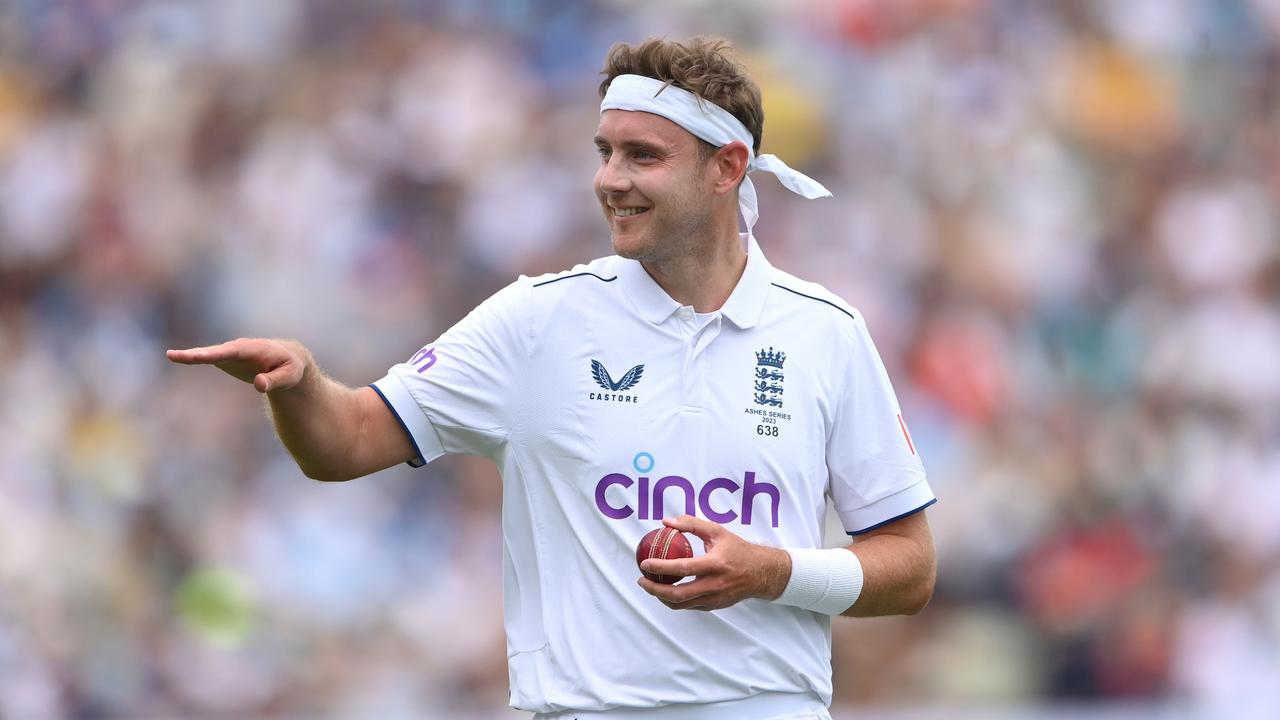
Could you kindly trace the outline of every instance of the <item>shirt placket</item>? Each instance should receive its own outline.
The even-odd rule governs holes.
[[[706,406],[707,390],[706,363],[706,350],[719,332],[722,318],[718,315],[708,319],[697,317],[691,308],[682,307],[676,313],[681,329],[683,351],[682,384],[682,411],[696,413],[704,412]]]

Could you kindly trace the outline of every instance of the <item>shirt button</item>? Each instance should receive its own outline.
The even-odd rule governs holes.
[[[681,307],[678,312],[679,317],[684,320],[689,320],[693,317],[693,313],[691,309],[686,307]]]

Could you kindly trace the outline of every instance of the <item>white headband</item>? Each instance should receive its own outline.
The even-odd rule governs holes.
[[[774,155],[766,154],[755,157],[753,149],[753,137],[743,124],[728,111],[685,90],[650,77],[626,74],[613,78],[601,104],[601,112],[611,109],[648,112],[671,120],[699,138],[718,148],[737,140],[745,145],[749,155],[748,172],[759,170],[773,173],[786,188],[808,199],[833,196],[823,185],[788,166]],[[749,235],[759,216],[756,192],[749,176],[745,176],[740,188],[739,205]]]

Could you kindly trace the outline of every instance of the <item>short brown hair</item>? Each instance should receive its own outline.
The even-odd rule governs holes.
[[[632,74],[654,78],[688,91],[723,108],[743,123],[753,138],[753,152],[758,155],[762,140],[764,116],[760,89],[750,76],[744,64],[737,60],[729,43],[723,39],[697,36],[683,43],[653,37],[636,46],[616,42],[609,50],[602,73],[605,77],[599,88],[600,98],[604,97],[613,79],[619,75]]]

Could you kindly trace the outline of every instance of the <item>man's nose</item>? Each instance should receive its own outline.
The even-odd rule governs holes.
[[[623,159],[615,154],[603,162],[598,172],[599,184],[601,191],[608,194],[619,193],[624,193],[632,189],[632,182],[624,165]]]

